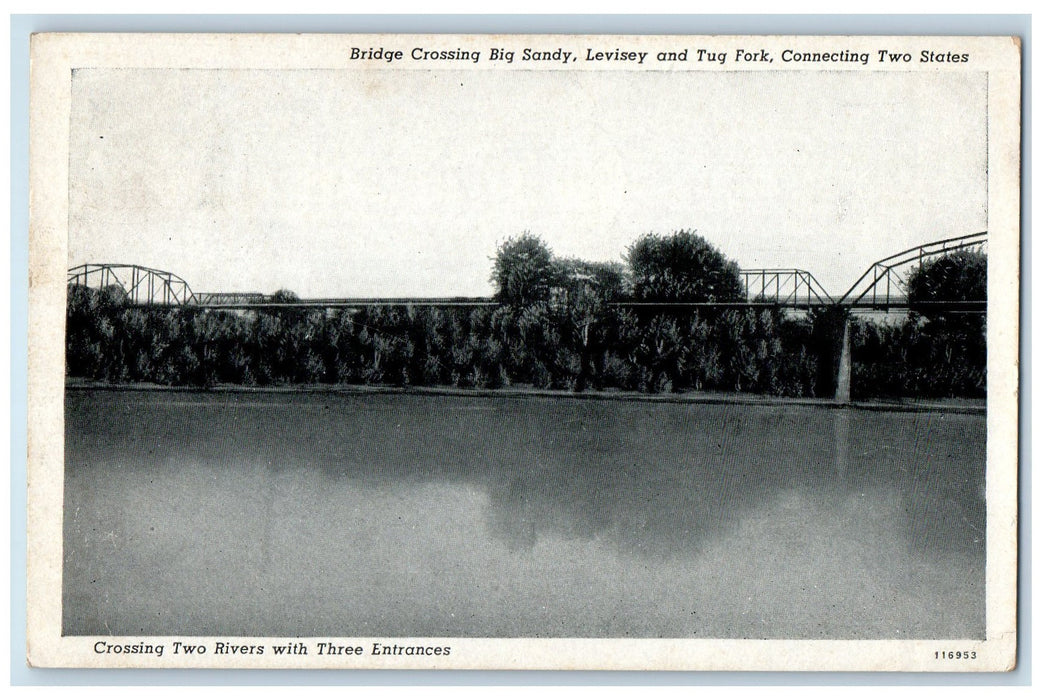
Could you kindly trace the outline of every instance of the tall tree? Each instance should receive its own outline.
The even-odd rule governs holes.
[[[953,252],[925,263],[912,273],[908,281],[910,317],[908,324],[922,323],[922,336],[911,363],[922,369],[921,375],[929,378],[917,392],[923,395],[948,396],[984,396],[986,392],[987,357],[986,334],[986,317],[984,313],[962,312],[940,305],[923,302],[985,301],[987,297],[987,258],[985,253],[972,250],[962,250]],[[921,323],[918,314],[927,320]]]
[[[496,297],[499,302],[521,307],[549,299],[551,289],[555,283],[557,269],[554,264],[552,253],[548,247],[538,236],[526,232],[515,238],[510,238],[500,245],[495,256],[491,281],[496,285]]]
[[[987,297],[987,257],[983,252],[968,250],[960,250],[926,262],[911,273],[908,282],[908,297],[910,309],[931,317],[944,312],[943,308],[927,306],[924,302],[965,301],[984,301]]]
[[[574,388],[582,392],[591,381],[596,389],[600,389],[605,360],[605,353],[616,334],[619,309],[611,304],[627,297],[630,285],[625,268],[620,263],[596,263],[575,259],[563,259],[554,261],[558,271],[554,299],[554,321],[562,332],[562,339],[575,354],[579,366]]]
[[[681,230],[669,235],[645,234],[629,247],[627,254],[633,277],[634,300],[646,302],[717,302],[739,301],[744,299],[744,291],[737,263],[728,259],[705,239],[691,230]]]

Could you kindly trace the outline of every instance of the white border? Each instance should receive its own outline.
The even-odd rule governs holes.
[[[1019,50],[1007,39],[959,38],[980,59],[971,68],[989,71],[989,193],[990,266],[1005,273],[989,275],[988,641],[967,643],[980,652],[975,663],[939,666],[922,658],[942,646],[933,641],[810,642],[721,640],[451,640],[455,650],[450,664],[407,665],[399,658],[378,666],[368,656],[364,668],[523,668],[781,670],[1005,670],[1013,664],[1016,636],[1016,530],[1017,360],[1019,275],[1004,272],[1019,270]],[[238,35],[230,52],[228,37],[208,35],[51,35],[35,40],[32,71],[29,365],[29,531],[30,602],[28,608],[30,657],[36,666],[101,666],[84,639],[60,637],[61,523],[53,514],[61,512],[63,359],[60,353],[40,350],[63,347],[67,203],[68,70],[74,66],[182,66],[190,55],[192,65],[211,67],[315,67],[315,57],[336,56],[338,36]],[[886,42],[888,46],[951,47],[952,38],[881,37],[856,39],[867,44]],[[426,45],[452,47],[462,39],[457,36],[423,36]],[[242,659],[238,668],[272,667],[268,659]],[[614,37],[620,45],[659,41],[645,37]],[[215,662],[194,660],[184,667],[212,667]],[[319,58],[319,66],[340,67],[338,60]],[[703,43],[730,41],[729,37],[701,37]],[[778,37],[757,37],[767,48]],[[138,658],[135,667],[151,665],[149,659]],[[155,666],[173,667],[170,656]],[[314,667],[309,659],[298,668]]]

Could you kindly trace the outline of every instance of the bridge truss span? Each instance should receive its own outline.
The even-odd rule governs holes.
[[[960,250],[984,250],[987,244],[987,231],[945,239],[910,248],[873,263],[836,303],[855,310],[860,309],[887,311],[892,308],[901,309],[908,308],[908,279],[911,272],[920,268],[926,262]],[[923,302],[922,304],[955,311],[981,311],[987,306],[985,301],[952,301]]]
[[[743,269],[738,272],[742,278],[747,297],[750,302],[768,303],[780,306],[802,308],[831,305],[835,302],[810,271],[798,269]]]
[[[122,289],[131,304],[146,306],[177,306],[195,303],[195,296],[187,282],[177,274],[133,264],[89,263],[68,269],[67,285],[77,285],[99,289],[114,287]]]
[[[199,292],[194,295],[193,304],[202,307],[227,308],[236,308],[242,306],[248,307],[265,303],[269,298],[262,293],[246,292],[233,292],[229,293],[213,292]]]

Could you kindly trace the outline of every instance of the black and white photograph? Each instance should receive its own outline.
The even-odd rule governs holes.
[[[830,37],[287,35],[43,35],[33,36],[30,280],[30,663],[43,666],[290,668],[526,668],[1008,671],[1015,661],[1020,50],[1011,37]]]

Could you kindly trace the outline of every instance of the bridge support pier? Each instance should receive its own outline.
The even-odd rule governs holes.
[[[850,399],[851,379],[850,323],[850,319],[847,315],[843,320],[842,337],[837,370],[836,385],[834,400],[838,403],[849,403]]]
[[[815,397],[826,399],[831,399],[839,403],[847,403],[850,399],[851,373],[850,324],[850,311],[837,304],[815,310],[812,314],[813,324],[813,342],[818,354]]]

